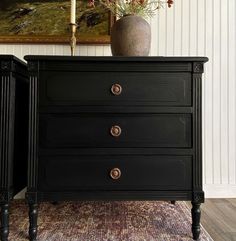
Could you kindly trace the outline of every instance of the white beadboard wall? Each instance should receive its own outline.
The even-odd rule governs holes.
[[[206,197],[236,197],[236,82],[236,7],[236,0],[175,0],[174,8],[168,9],[161,9],[156,17],[149,20],[152,28],[152,39],[151,56],[207,56],[210,60],[206,65],[203,80],[203,173],[203,180]],[[12,45],[0,45],[0,54],[14,54],[22,59],[24,55],[30,54],[51,55],[70,55],[70,50],[68,45]],[[88,46],[82,45],[77,48],[77,55],[92,56],[101,56],[111,55],[110,48],[108,45],[92,45]]]

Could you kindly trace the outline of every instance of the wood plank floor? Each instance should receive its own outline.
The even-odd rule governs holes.
[[[201,206],[202,213],[201,222],[203,226],[211,236],[212,237],[214,241],[236,241],[236,199],[206,199],[205,203]],[[191,203],[188,203],[189,206],[191,206]]]

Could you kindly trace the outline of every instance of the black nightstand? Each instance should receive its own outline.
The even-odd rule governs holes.
[[[36,240],[37,232],[37,215],[38,203],[42,201],[85,200],[191,200],[193,205],[192,211],[193,223],[192,229],[194,239],[199,238],[200,228],[200,205],[204,200],[204,193],[202,189],[201,122],[201,90],[203,66],[208,59],[203,57],[79,57],[27,56],[30,79],[29,168],[27,197],[30,209],[29,213],[30,223],[29,234],[31,240]]]
[[[25,187],[27,182],[27,166],[28,132],[28,115],[29,84],[26,64],[12,55],[0,55],[0,81],[1,85],[0,98],[0,106],[1,110],[0,123],[0,194],[1,216],[1,220],[0,239],[3,241],[7,241],[9,232],[9,202],[14,196],[14,195]]]

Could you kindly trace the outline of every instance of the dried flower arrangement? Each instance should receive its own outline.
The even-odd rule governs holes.
[[[135,15],[140,16],[145,18],[152,17],[155,15],[156,10],[162,7],[166,4],[170,7],[171,7],[174,1],[172,0],[164,1],[162,0],[88,0],[90,8],[91,7],[95,7],[95,5],[96,1],[98,1],[108,9],[116,16],[120,18],[126,15]]]

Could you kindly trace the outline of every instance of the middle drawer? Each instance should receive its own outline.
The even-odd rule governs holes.
[[[192,114],[68,114],[45,114],[39,113],[39,140],[40,148],[66,148],[89,147],[155,147],[178,148],[192,148]]]

